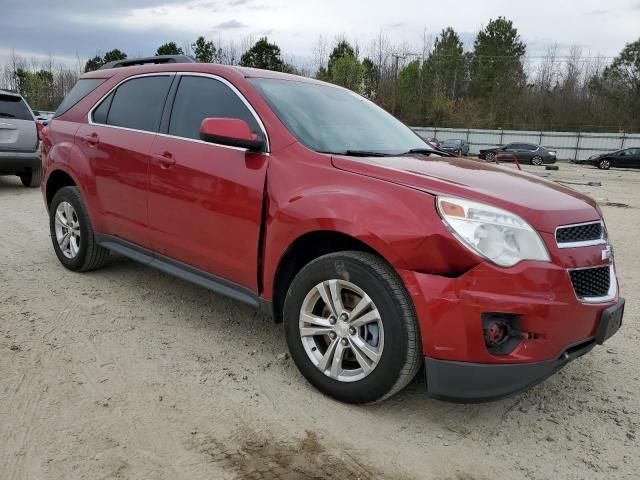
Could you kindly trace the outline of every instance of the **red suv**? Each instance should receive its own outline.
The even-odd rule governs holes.
[[[619,295],[613,259],[601,213],[595,201],[570,189],[508,168],[453,157],[433,149],[411,130],[371,102],[346,89],[306,78],[260,70],[199,63],[150,63],[140,59],[140,65],[108,68],[83,75],[44,133],[42,190],[48,211],[54,250],[61,263],[70,270],[85,271],[101,267],[112,251],[264,310],[283,323],[291,355],[302,374],[322,392],[344,402],[359,403],[383,400],[404,388],[424,363],[427,391],[436,398],[463,402],[492,400],[526,390],[613,335],[621,325],[624,301]]]

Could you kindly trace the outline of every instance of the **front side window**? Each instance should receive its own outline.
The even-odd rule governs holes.
[[[245,120],[253,132],[259,134],[261,130],[254,116],[234,91],[221,81],[205,77],[185,75],[181,78],[174,101],[169,124],[169,135],[195,139],[199,139],[200,126],[204,118],[231,118]]]
[[[93,122],[151,132],[157,131],[166,98],[171,81],[171,77],[167,75],[135,78],[127,81],[119,86],[113,93],[106,97],[94,111],[92,116]]]
[[[299,81],[258,78],[249,79],[289,131],[304,145],[312,150],[320,152],[344,154],[350,151],[365,151],[386,154],[401,154],[413,149],[431,149],[429,145],[410,129],[381,108],[353,92],[335,86]]]

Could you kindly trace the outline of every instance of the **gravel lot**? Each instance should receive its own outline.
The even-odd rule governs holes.
[[[17,178],[0,177],[0,470],[2,479],[99,479],[103,478],[170,479],[288,479],[361,478],[465,480],[496,479],[637,479],[640,471],[640,197],[640,171],[605,170],[561,164],[559,172],[531,169],[593,196],[601,203],[615,249],[622,293],[628,301],[624,328],[608,342],[525,394],[499,402],[477,405],[454,405],[427,399],[420,375],[404,392],[381,404],[357,407],[340,404],[318,394],[300,375],[286,353],[283,328],[245,306],[122,258],[99,271],[74,275],[59,265],[49,241],[48,222],[39,191],[23,189]],[[602,182],[601,186],[585,186],[585,182]]]

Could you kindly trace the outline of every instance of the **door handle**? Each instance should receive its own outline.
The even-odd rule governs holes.
[[[99,136],[95,132],[89,135],[85,135],[84,138],[85,142],[91,146],[96,146],[99,142]]]
[[[161,168],[169,168],[173,167],[176,163],[175,159],[170,152],[164,152],[161,154],[153,154],[153,158],[155,162],[161,166]]]

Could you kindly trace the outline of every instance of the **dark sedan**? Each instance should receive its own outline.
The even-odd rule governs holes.
[[[585,164],[593,165],[601,169],[608,169],[612,167],[635,168],[640,168],[640,148],[629,148],[599,155],[595,155],[585,160],[578,160],[572,163]]]
[[[517,158],[520,163],[525,163],[538,166],[544,164],[556,163],[556,152],[548,150],[541,146],[525,143],[511,143],[500,147],[489,149],[480,150],[478,158],[490,161],[495,161],[497,155],[502,158],[502,154],[510,154],[510,155],[504,155],[504,161],[507,161],[511,154]]]
[[[439,148],[449,153],[452,153],[459,156],[464,156],[468,155],[469,151],[469,144],[466,140],[460,139],[448,139],[441,143]]]

